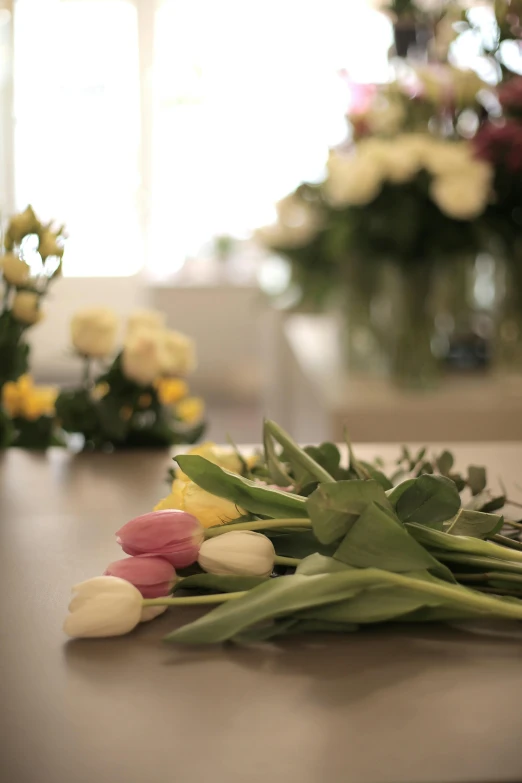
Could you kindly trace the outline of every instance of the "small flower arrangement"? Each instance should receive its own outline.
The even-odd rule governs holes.
[[[122,348],[111,361],[116,349],[118,319],[113,311],[103,308],[90,308],[76,313],[71,324],[71,334],[74,351],[83,361],[83,381],[79,388],[61,391],[56,403],[57,414],[65,431],[83,436],[85,448],[111,450],[115,448],[167,447],[177,443],[193,443],[201,437],[205,428],[203,400],[190,396],[186,378],[195,367],[195,350],[192,341],[183,334],[165,328],[163,314],[152,311],[138,311],[129,316]]]
[[[1,301],[0,322],[0,388],[6,381],[14,381],[27,371],[29,347],[24,339],[25,331],[43,318],[42,303],[53,281],[60,275],[65,241],[64,228],[52,229],[52,223],[46,224],[38,219],[30,205],[24,212],[11,217],[3,237],[4,254],[0,258],[0,297]]]
[[[3,408],[10,420],[11,437],[6,445],[29,449],[46,449],[51,446],[64,446],[56,420],[55,404],[58,396],[58,388],[51,386],[37,386],[30,375],[24,374],[16,381],[8,381],[3,385],[1,396]]]
[[[522,619],[522,590],[518,580],[522,559],[517,535],[520,525],[497,514],[507,500],[488,493],[485,469],[472,465],[465,479],[453,470],[453,457],[447,450],[431,461],[424,449],[414,456],[404,449],[390,478],[376,465],[358,460],[349,445],[349,462],[344,466],[339,449],[332,442],[303,449],[270,420],[264,426],[264,454],[247,461],[238,452],[204,444],[200,451],[178,457],[177,482],[190,483],[201,492],[201,502],[188,510],[178,507],[178,496],[156,510],[130,520],[117,531],[116,539],[127,557],[108,565],[104,574],[76,585],[63,630],[71,637],[121,636],[172,608],[194,605],[222,605],[168,635],[165,641],[184,644],[213,644],[231,640],[243,643],[299,634],[351,633],[374,623],[436,622],[495,617]],[[460,491],[471,493],[464,505]]]

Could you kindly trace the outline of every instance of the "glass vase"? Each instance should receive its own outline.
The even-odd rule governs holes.
[[[498,308],[495,326],[494,349],[493,347],[495,368],[503,374],[516,375],[522,377],[522,247],[516,252],[511,252],[506,258],[501,266],[503,273],[503,295]]]
[[[435,332],[433,309],[433,288],[434,268],[431,263],[420,261],[416,264],[402,265],[398,270],[398,283],[395,300],[394,317],[394,336],[391,354],[391,377],[396,385],[406,389],[419,390],[435,388],[440,380],[440,360],[435,354],[433,348]]]

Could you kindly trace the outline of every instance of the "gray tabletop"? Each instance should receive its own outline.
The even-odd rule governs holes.
[[[196,610],[169,613],[124,638],[66,642],[61,629],[72,584],[102,572],[106,564],[120,556],[113,532],[128,519],[149,509],[165,491],[164,477],[170,461],[168,454],[81,455],[74,457],[58,451],[45,456],[13,450],[0,457],[0,701],[3,717],[0,738],[0,780],[12,783],[167,783],[200,783],[206,779],[221,783],[253,783],[275,781],[366,783],[489,783],[522,780],[521,726],[522,698],[522,640],[471,635],[444,627],[375,630],[340,638],[295,639],[280,645],[194,649],[169,648],[159,642],[166,631],[196,616]],[[473,454],[499,470],[522,468],[522,447],[473,447]]]

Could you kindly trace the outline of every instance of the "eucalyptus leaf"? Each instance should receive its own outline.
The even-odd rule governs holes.
[[[449,477],[452,468],[454,464],[454,458],[451,452],[445,450],[437,457],[436,462],[437,467],[440,473],[445,476]]]
[[[334,483],[320,484],[316,490],[306,501],[306,507],[310,516],[314,533],[320,543],[329,544],[343,537],[369,503],[376,502],[391,510],[391,505],[382,486],[374,480],[349,480]]]
[[[476,496],[486,488],[487,482],[486,471],[484,467],[472,466],[468,466],[468,473],[467,482],[471,490],[472,495]]]
[[[460,496],[454,482],[444,476],[434,475],[423,475],[413,481],[413,482],[398,498],[395,504],[396,513],[402,522],[412,522],[423,525],[432,526],[439,524],[452,518],[457,514],[461,504]]]
[[[228,500],[234,503],[239,507],[251,512],[276,519],[281,518],[307,517],[306,499],[291,493],[260,486],[255,482],[237,475],[220,467],[197,455],[181,455],[175,458],[177,462],[186,475],[199,486],[210,493]]]

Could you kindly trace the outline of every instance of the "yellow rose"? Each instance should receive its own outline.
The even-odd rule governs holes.
[[[231,449],[227,449],[219,446],[212,442],[206,442],[188,451],[187,454],[200,456],[217,465],[233,473],[241,474],[242,470],[242,465],[240,460],[236,453]],[[178,467],[176,470],[176,477],[182,480],[189,481],[188,476]]]
[[[0,260],[0,265],[4,279],[9,284],[19,286],[27,282],[30,275],[30,269],[29,265],[13,253],[6,253]]]
[[[137,309],[129,315],[127,323],[127,333],[129,334],[137,329],[143,328],[160,330],[164,328],[166,318],[165,314],[158,311],[145,309]]]
[[[162,372],[167,375],[178,375],[185,376],[191,373],[196,367],[196,358],[194,342],[182,333],[170,330],[165,330],[162,334]]]
[[[31,206],[28,206],[25,211],[19,214],[12,216],[8,224],[7,232],[9,240],[16,243],[20,243],[23,238],[27,235],[37,233],[40,228],[40,224]]]
[[[27,291],[19,291],[14,298],[12,308],[12,314],[15,319],[26,325],[32,325],[38,322],[43,317],[43,313],[39,308],[39,303],[40,297],[35,293]]]
[[[201,421],[204,414],[204,403],[202,399],[197,397],[187,397],[187,398],[179,402],[176,408],[176,414],[182,422],[189,424],[193,424]]]
[[[2,393],[2,402],[6,410],[11,417],[20,417],[30,420],[35,420],[43,416],[53,416],[55,412],[55,404],[58,393],[57,387],[35,386],[32,377],[28,375],[23,375],[15,382],[9,382],[4,385]]]
[[[43,260],[50,256],[63,257],[64,249],[63,245],[58,243],[57,240],[60,235],[59,233],[54,233],[48,229],[41,232],[39,239],[38,251]]]
[[[212,495],[201,488],[191,481],[174,480],[171,494],[157,504],[154,510],[179,509],[191,514],[196,517],[205,528],[216,526],[230,522],[243,515],[244,511],[228,500]]]
[[[96,358],[105,358],[114,352],[115,348],[116,334],[118,326],[118,319],[114,311],[108,308],[86,308],[77,312],[73,317],[71,323],[71,335],[73,346],[80,355]]]
[[[162,378],[155,384],[159,399],[162,405],[170,405],[176,403],[188,395],[188,385],[184,380],[176,378]]]

